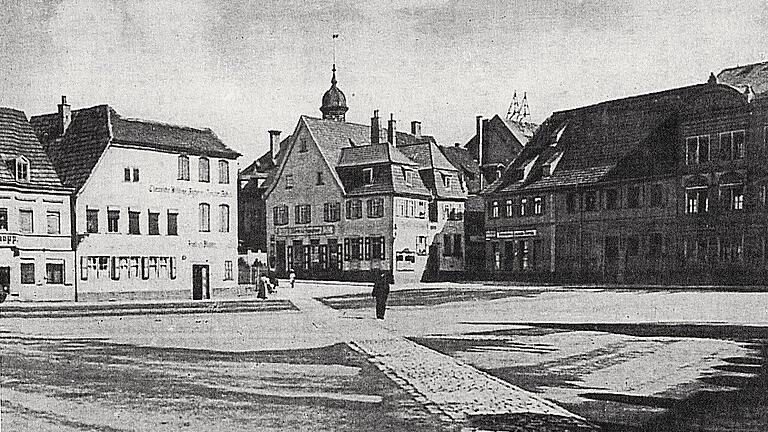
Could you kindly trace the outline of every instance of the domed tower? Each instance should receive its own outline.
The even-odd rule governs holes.
[[[334,62],[332,70],[333,72],[330,89],[325,92],[322,99],[322,104],[320,108],[323,115],[323,119],[345,122],[345,114],[348,109],[345,96],[341,90],[337,88],[336,71],[335,64]]]

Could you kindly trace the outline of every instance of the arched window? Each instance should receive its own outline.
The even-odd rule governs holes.
[[[190,180],[189,157],[185,155],[180,155],[178,159],[178,180]]]
[[[29,182],[30,178],[30,167],[29,160],[23,156],[17,157],[15,162],[16,180],[20,182]]]
[[[220,214],[220,219],[219,232],[230,232],[230,210],[228,205],[223,204],[219,206]]]
[[[210,205],[206,203],[201,203],[199,206],[200,232],[210,232]]]
[[[199,182],[210,182],[210,172],[209,159],[205,157],[200,157],[199,162]]]
[[[722,175],[719,180],[721,204],[723,209],[732,210],[744,210],[744,186],[742,178],[738,173],[730,172]]]

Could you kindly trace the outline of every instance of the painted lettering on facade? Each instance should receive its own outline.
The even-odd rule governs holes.
[[[497,238],[502,239],[515,238],[534,237],[538,234],[536,228],[531,230],[516,230],[492,231],[493,230],[486,231],[486,236],[485,236],[487,240]]]
[[[0,247],[7,247],[16,245],[17,241],[17,236],[15,235],[0,235]]]
[[[205,240],[201,241],[190,241],[192,240],[188,241],[188,245],[191,247],[202,248],[217,248],[217,244],[218,243]]]
[[[323,225],[321,226],[306,226],[286,227],[282,227],[277,229],[277,236],[292,236],[315,235],[333,235],[335,231],[335,227],[332,225]]]
[[[232,196],[231,192],[224,190],[197,189],[190,187],[161,186],[149,185],[149,193],[158,193],[175,194],[193,197],[198,196],[230,197]]]

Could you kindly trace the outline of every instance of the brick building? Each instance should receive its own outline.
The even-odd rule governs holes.
[[[346,98],[337,85],[334,66],[331,88],[324,94],[321,109],[323,119],[302,116],[279,157],[279,163],[268,180],[264,197],[266,202],[269,261],[278,274],[285,275],[291,268],[302,278],[347,279],[369,279],[371,269],[382,269],[391,273],[396,283],[419,281],[433,271],[461,271],[463,264],[463,222],[460,218],[466,193],[458,172],[442,155],[432,137],[421,135],[419,122],[413,122],[411,133],[398,132],[395,120],[391,118],[384,129],[376,111],[369,126],[346,122]],[[433,246],[433,241],[439,233],[439,240]]]
[[[97,300],[163,298],[200,299],[213,297],[236,286],[237,238],[237,186],[232,174],[236,173],[238,153],[226,147],[212,131],[124,117],[105,104],[73,111],[64,99],[56,113],[32,117],[31,122],[62,182],[72,189],[72,231],[77,263],[76,281],[76,300]]]
[[[10,287],[10,300],[75,300],[75,262],[70,231],[70,197],[72,190],[63,185],[24,113],[10,108],[0,108],[0,211],[0,286]]]
[[[767,111],[765,87],[768,63],[722,71],[718,78],[712,76],[707,83],[600,103],[595,105],[555,113],[549,117],[503,176],[483,191],[486,202],[486,269],[497,277],[520,279],[532,278],[616,281],[702,283],[760,283],[766,262],[765,188],[768,184],[765,168]]]

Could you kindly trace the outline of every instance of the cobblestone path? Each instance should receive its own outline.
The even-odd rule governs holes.
[[[311,298],[294,298],[293,302],[319,330],[335,333],[354,349],[369,357],[373,364],[432,412],[437,414],[446,422],[469,425],[464,430],[549,431],[580,431],[599,430],[580,417],[551,402],[523,389],[517,387],[453,358],[420,345],[387,329],[384,322],[371,319],[351,319],[342,317],[338,312]]]

